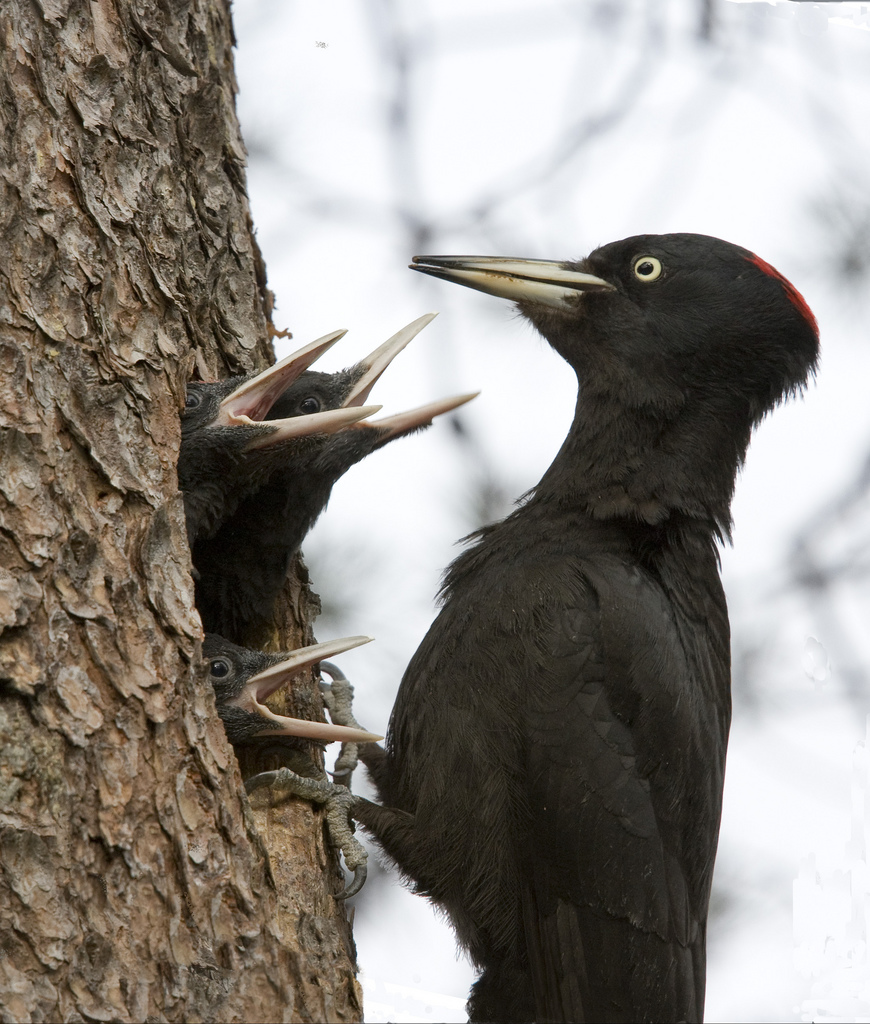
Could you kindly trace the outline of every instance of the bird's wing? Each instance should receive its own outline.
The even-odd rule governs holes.
[[[526,694],[528,826],[522,848],[524,931],[539,1020],[632,1020],[644,1006],[651,1019],[699,1019],[703,1009],[704,933],[709,882],[718,828],[724,747],[717,715],[703,696],[718,681],[699,677],[709,672],[702,626],[680,622],[680,613],[659,584],[637,567],[616,561],[586,568],[567,584],[573,599],[563,602],[538,637],[540,668]],[[718,760],[717,779],[704,777]]]
[[[374,826],[383,847],[420,891],[442,905],[482,974],[470,1002],[475,1019],[499,1019],[518,1010],[523,990],[535,989],[528,1020],[641,1019],[635,1007],[654,1006],[662,1019],[696,1019],[703,1001],[704,926],[719,816],[728,710],[727,620],[713,556],[699,580],[678,566],[656,576],[644,570],[615,530],[567,523],[539,538],[517,518],[491,530],[448,570],[443,609],[409,665],[393,711],[380,789],[385,802],[406,815],[393,836]],[[502,535],[512,528],[523,531],[515,541]]]

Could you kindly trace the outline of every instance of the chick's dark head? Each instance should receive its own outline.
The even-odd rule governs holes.
[[[370,637],[358,636],[317,644],[280,654],[271,654],[241,647],[216,634],[206,634],[203,644],[203,656],[208,668],[209,679],[214,689],[216,705],[229,739],[233,744],[248,743],[262,736],[292,736],[323,742],[366,742],[380,738],[365,731],[313,720],[291,718],[273,713],[264,702],[272,693],[292,682],[294,676],[331,657],[370,641]]]

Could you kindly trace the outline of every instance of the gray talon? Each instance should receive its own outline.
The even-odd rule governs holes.
[[[341,892],[333,897],[338,900],[346,900],[358,894],[364,885],[367,877],[367,864],[361,863],[354,871],[354,877],[352,882]]]
[[[275,770],[266,772],[260,773],[245,780],[244,784],[246,792],[249,794],[262,787],[272,785],[276,780],[280,774],[280,770]]]
[[[336,760],[332,774],[334,781],[350,790],[353,773],[359,762],[357,743],[343,743],[339,756]]]
[[[352,711],[352,703],[354,691],[352,685],[339,667],[331,662],[323,661],[319,664],[321,672],[326,671],[332,679],[332,683],[325,683],[321,681],[320,686],[324,701],[333,723],[342,725],[354,723],[353,727],[359,728]]]
[[[341,669],[333,663],[324,661],[320,665],[320,671],[328,673],[332,680],[331,684],[321,681],[320,687],[324,702],[333,725],[343,725],[356,722],[352,710],[353,688]],[[358,743],[342,743],[340,755],[336,760],[332,774],[335,781],[351,789],[351,776],[358,765]],[[350,727],[360,728],[356,725]]]
[[[332,844],[340,850],[348,870],[354,873],[353,881],[335,898],[346,899],[357,894],[365,882],[367,871],[367,852],[355,837],[350,814],[357,799],[346,786],[334,784],[325,778],[315,779],[300,776],[285,767],[277,770],[261,773],[246,780],[245,787],[249,794],[264,786],[270,786],[306,800],[325,806],[327,827]]]

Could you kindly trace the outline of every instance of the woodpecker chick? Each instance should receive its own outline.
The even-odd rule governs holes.
[[[232,513],[242,498],[262,485],[276,468],[313,444],[314,439],[332,434],[376,412],[379,407],[315,411],[314,415],[295,415],[283,418],[272,415],[268,423],[263,421],[286,389],[317,359],[347,332],[340,329],[309,344],[263,372],[214,382],[190,381],[181,420],[181,444],[177,470],[180,490],[183,491],[189,544],[201,536],[211,536]]]
[[[367,742],[379,738],[363,730],[324,722],[292,718],[275,714],[263,703],[270,695],[290,682],[295,675],[321,661],[369,642],[373,638],[362,636],[350,637],[318,644],[281,654],[269,654],[238,646],[215,634],[206,634],[203,646],[203,655],[208,664],[210,680],[214,688],[217,709],[231,744],[247,743],[264,736],[287,736],[300,737],[326,743],[335,741],[352,743]]]
[[[334,484],[350,467],[389,442],[430,425],[434,417],[453,410],[476,396],[468,394],[438,401],[367,424],[355,423],[332,436],[319,436],[270,474],[268,482],[239,503],[236,511],[211,538],[203,538],[194,546],[193,559],[197,570],[196,603],[206,629],[240,642],[252,625],[270,622],[275,604],[285,581],[290,561],[328,502]],[[283,392],[268,414],[287,418],[345,413],[361,409],[375,384],[398,353],[435,317],[430,313],[409,324],[354,367],[331,374],[308,371]]]

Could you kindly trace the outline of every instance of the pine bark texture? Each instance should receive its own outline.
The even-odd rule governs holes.
[[[318,813],[305,803],[259,799],[251,812],[200,661],[201,626],[194,608],[189,554],[175,472],[185,383],[195,371],[207,378],[262,368],[274,359],[269,336],[271,305],[245,195],[245,155],[234,108],[231,26],[227,0],[4,0],[0,8],[0,252],[0,1018],[5,1021],[360,1020],[361,1008],[346,910],[330,896],[342,883]],[[298,572],[282,620],[262,643],[284,650],[309,641],[317,601]],[[318,713],[320,700],[310,678],[290,702]],[[290,756],[317,768],[317,749],[298,744]]]

